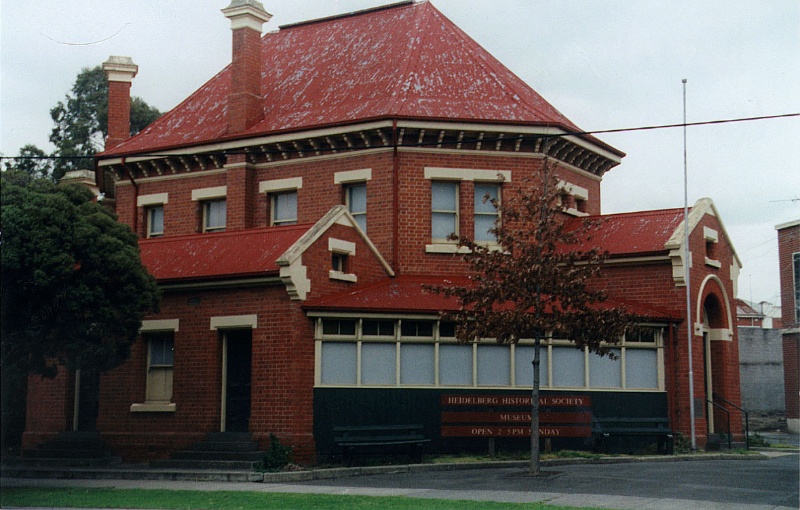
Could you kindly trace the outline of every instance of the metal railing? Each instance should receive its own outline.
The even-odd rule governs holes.
[[[726,432],[728,446],[728,450],[732,450],[732,445],[731,422],[730,411],[722,405],[710,399],[706,399],[705,401],[726,414],[727,428],[727,434]]]
[[[745,420],[744,432],[746,449],[750,450],[749,449],[749,415],[748,411],[741,407],[733,403],[721,396],[713,392],[712,397],[719,400],[728,405],[738,410],[743,413]],[[730,422],[729,424],[729,434],[730,432]],[[730,414],[728,414],[729,419],[730,421]]]

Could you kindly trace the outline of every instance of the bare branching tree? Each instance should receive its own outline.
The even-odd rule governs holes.
[[[612,356],[610,347],[619,342],[626,331],[633,328],[635,318],[622,309],[608,306],[606,294],[592,287],[591,282],[598,274],[605,256],[597,249],[580,250],[598,227],[597,221],[567,222],[564,212],[568,198],[567,191],[552,174],[546,159],[541,172],[525,180],[517,193],[502,201],[486,196],[484,200],[491,201],[500,213],[499,218],[491,232],[496,238],[496,243],[477,242],[467,237],[452,236],[465,251],[464,257],[470,277],[470,285],[430,287],[432,291],[456,298],[461,306],[459,311],[447,314],[447,318],[456,322],[456,337],[461,342],[473,342],[491,338],[500,343],[516,343],[521,339],[534,339],[530,475],[539,476],[539,370],[541,341],[549,335],[570,340],[578,347],[603,356]]]

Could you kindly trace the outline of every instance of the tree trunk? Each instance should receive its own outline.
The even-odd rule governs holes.
[[[531,457],[529,471],[530,476],[539,476],[540,472],[539,429],[539,402],[540,380],[540,346],[541,342],[539,334],[535,336],[533,367],[533,379],[531,417]]]

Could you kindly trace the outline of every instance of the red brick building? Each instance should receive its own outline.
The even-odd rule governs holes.
[[[779,257],[782,313],[784,377],[787,427],[790,432],[800,433],[800,220],[775,226],[778,233]]]
[[[532,344],[523,340],[517,346],[455,343],[452,325],[439,321],[439,312],[454,307],[453,303],[424,291],[422,285],[460,277],[465,269],[447,235],[453,231],[492,243],[486,231],[497,217],[475,197],[512,195],[526,176],[541,171],[546,157],[572,198],[564,211],[566,222],[602,216],[604,230],[591,241],[611,253],[601,284],[615,302],[628,306],[650,329],[619,344],[616,361],[587,355],[560,338],[546,341],[542,364],[542,394],[590,396],[593,416],[669,417],[672,428],[688,436],[691,428],[687,331],[691,329],[697,438],[702,446],[711,433],[728,432],[723,417],[704,400],[715,394],[736,405],[740,402],[734,297],[740,263],[712,201],[704,198],[692,206],[688,221],[691,327],[687,329],[685,226],[683,208],[601,216],[601,178],[620,162],[625,153],[582,131],[427,2],[404,2],[351,14],[287,26],[261,36],[261,25],[270,18],[258,2],[237,0],[222,12],[232,20],[233,63],[138,135],[127,139],[127,94],[137,69],[131,60],[115,57],[105,64],[111,87],[108,149],[97,157],[98,181],[120,217],[141,236],[142,257],[163,290],[161,313],[147,318],[130,360],[86,385],[86,378],[63,372],[54,380],[29,380],[27,448],[64,430],[96,429],[113,451],[130,461],[162,458],[216,431],[245,431],[266,447],[271,432],[293,447],[301,462],[335,450],[332,428],[338,425],[420,423],[436,451],[481,447],[485,438],[447,438],[441,432],[443,395],[525,395],[530,393]],[[732,433],[740,435],[740,416],[734,411]]]

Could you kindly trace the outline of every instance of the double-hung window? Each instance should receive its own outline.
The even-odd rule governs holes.
[[[164,205],[158,205],[147,208],[146,212],[147,220],[147,238],[163,236],[164,231]]]
[[[217,187],[196,189],[192,190],[192,200],[200,203],[202,216],[200,220],[201,232],[209,232],[224,231],[226,227],[226,204],[227,186],[219,186]]]
[[[302,188],[302,177],[297,177],[293,178],[277,179],[259,182],[259,193],[267,193],[268,201],[268,218],[270,226],[290,225],[298,223],[298,190]]]
[[[224,231],[226,227],[226,199],[218,199],[203,202],[203,231],[205,232]]]
[[[356,221],[356,222],[363,231],[367,232],[367,189],[366,182],[348,184],[345,187],[345,200],[347,208],[350,213]]]
[[[500,185],[493,183],[475,183],[474,190],[474,240],[478,242],[492,242],[496,241],[496,235],[490,231],[494,228],[499,216],[498,208],[500,204]]]
[[[458,235],[459,212],[458,208],[459,196],[459,183],[454,181],[432,181],[431,186],[431,237],[434,242],[448,242],[451,235]]]
[[[297,224],[297,190],[272,194],[270,199],[271,205],[271,225],[275,226]]]
[[[451,235],[470,237],[477,242],[488,244],[496,243],[496,237],[490,231],[499,219],[499,212],[495,205],[499,206],[503,183],[511,182],[512,172],[507,170],[470,169],[460,168],[426,167],[423,174],[431,183],[431,243],[425,246],[426,253],[454,253],[460,250],[455,242],[450,239]],[[459,211],[460,205],[464,205],[467,209]],[[470,210],[470,201],[473,205]]]
[[[172,400],[174,353],[174,332],[159,332],[144,335],[148,342],[148,367],[146,397],[146,403],[168,403]]]
[[[367,231],[367,183],[372,177],[372,172],[370,168],[336,172],[333,179],[334,185],[341,185],[343,193],[344,203],[348,211],[353,217],[361,229],[365,232]]]
[[[165,206],[168,202],[168,193],[157,193],[155,194],[145,194],[137,196],[137,207],[143,208],[144,214],[144,225],[145,227],[144,236],[148,238],[155,237],[161,237],[164,233],[164,222]]]

